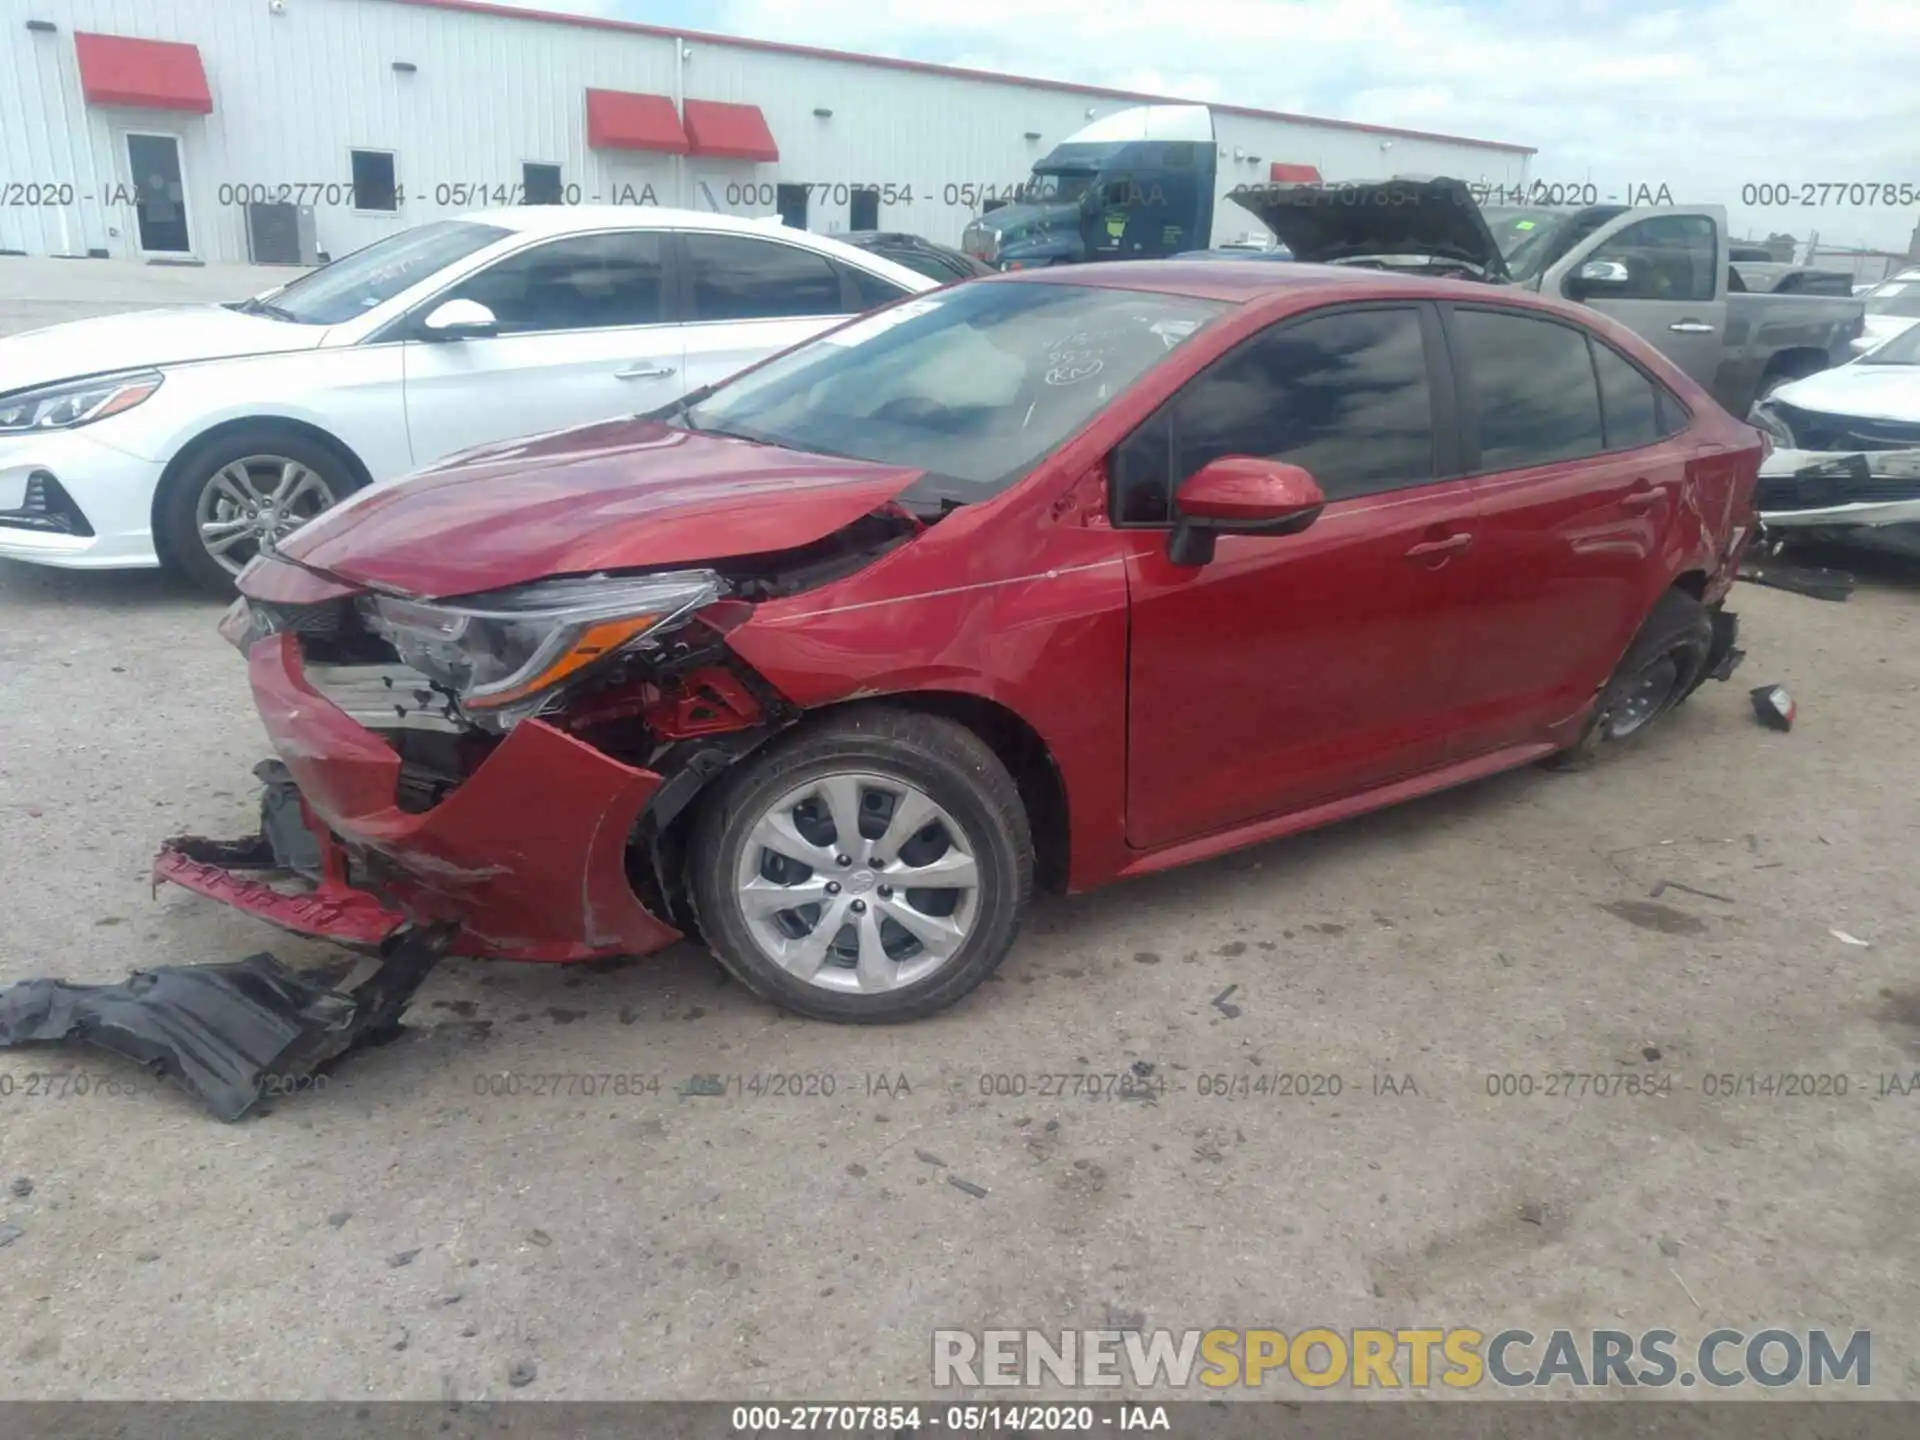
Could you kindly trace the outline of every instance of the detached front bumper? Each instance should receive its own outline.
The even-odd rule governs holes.
[[[628,879],[625,853],[633,827],[662,782],[659,774],[627,766],[538,719],[521,722],[450,795],[424,814],[404,811],[395,803],[401,756],[305,681],[296,637],[280,633],[254,643],[247,658],[257,709],[296,789],[306,829],[318,850],[307,854],[311,892],[291,895],[250,874],[286,857],[287,842],[215,842],[185,836],[162,847],[153,876],[259,915],[291,931],[362,948],[377,945],[405,923],[458,925],[452,953],[549,962],[652,953],[680,937],[676,930],[641,906]]]
[[[1770,454],[1762,466],[1755,498],[1764,528],[1770,532],[1920,524],[1920,449],[1821,452],[1781,449]]]

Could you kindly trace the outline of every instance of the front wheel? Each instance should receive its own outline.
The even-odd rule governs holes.
[[[950,1006],[985,980],[1007,955],[1031,891],[1034,865],[1029,824],[1016,787],[1003,764],[975,734],[950,720],[907,711],[877,708],[852,711],[808,727],[727,775],[696,820],[689,860],[688,882],[703,936],[725,966],[755,993],[804,1015],[839,1022],[878,1023],[919,1018]]]
[[[173,467],[157,505],[156,522],[165,558],[202,588],[220,596],[232,593],[234,577],[262,548],[282,538],[358,489],[358,477],[336,452],[290,426],[262,423],[227,432],[191,447]]]

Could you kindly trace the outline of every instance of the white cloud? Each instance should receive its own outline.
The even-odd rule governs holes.
[[[1678,201],[1727,204],[1737,232],[1819,231],[1824,241],[1904,249],[1920,209],[1837,205],[1759,208],[1741,203],[1752,183],[1920,182],[1920,5],[1908,0],[1719,0],[1655,8],[1639,0],[1510,1],[1494,8],[1398,0],[1049,0],[1042,14],[1027,0],[973,0],[955,7],[851,0],[718,0],[701,10],[700,29],[983,67],[1015,73],[1518,142],[1539,147],[1534,176],[1547,181],[1593,180],[1605,194],[1665,184]],[[658,8],[632,0],[550,0],[550,6],[664,21]]]

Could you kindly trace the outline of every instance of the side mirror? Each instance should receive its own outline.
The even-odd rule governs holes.
[[[1631,277],[1627,266],[1622,261],[1597,259],[1584,262],[1574,274],[1571,289],[1575,295],[1600,294],[1627,286]]]
[[[1299,466],[1247,456],[1227,456],[1211,461],[1186,479],[1175,494],[1175,524],[1168,540],[1168,558],[1174,565],[1200,566],[1213,560],[1216,537],[1221,533],[1278,536],[1298,533],[1314,523],[1325,506],[1325,496],[1311,474]]]
[[[421,323],[426,339],[453,340],[488,337],[497,334],[498,322],[493,312],[484,305],[471,299],[458,298],[445,301],[430,312]]]

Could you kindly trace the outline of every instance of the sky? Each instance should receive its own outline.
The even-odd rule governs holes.
[[[1906,250],[1920,205],[1800,204],[1802,187],[1840,181],[1920,187],[1920,0],[1703,0],[1686,6],[1635,0],[1181,0],[973,0],[946,6],[920,0],[510,0],[506,3],[973,67],[1024,75],[1521,143],[1539,149],[1529,174],[1540,181],[1595,182],[1602,196],[1666,184],[1676,203],[1725,203],[1736,236],[1818,232],[1821,242]],[[1748,185],[1785,186],[1792,204],[1763,208],[1741,203]]]

